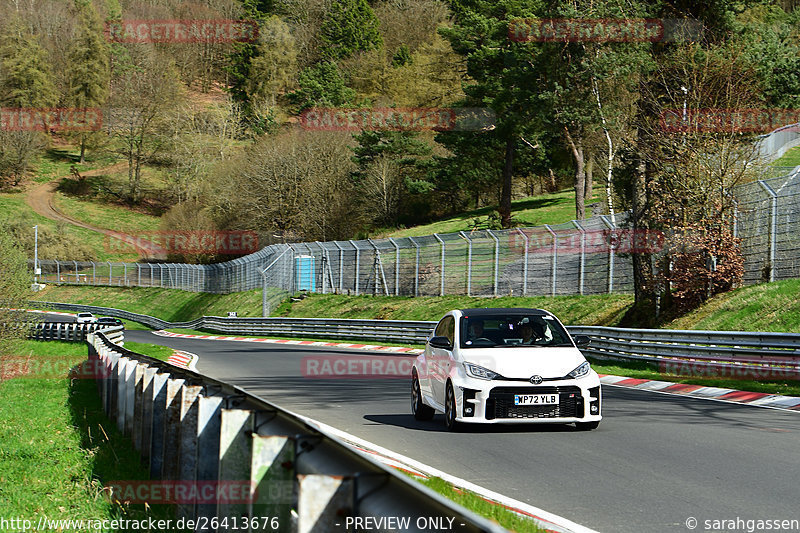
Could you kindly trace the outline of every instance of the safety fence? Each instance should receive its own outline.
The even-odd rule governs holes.
[[[111,343],[103,333],[89,335],[91,367],[97,368],[96,379],[105,412],[132,441],[151,471],[147,489],[174,489],[173,494],[187,493],[193,496],[176,501],[178,518],[195,523],[194,531],[224,531],[244,528],[251,531],[295,531],[299,533],[352,530],[356,518],[369,519],[373,531],[394,531],[397,525],[377,522],[378,517],[410,517],[403,531],[430,531],[437,524],[458,524],[458,529],[468,532],[500,532],[506,530],[480,517],[411,480],[353,450],[350,446],[304,419],[232,385],[127,350]],[[129,486],[111,486],[125,494]]]
[[[773,372],[775,378],[800,379],[800,334],[788,333],[651,329],[616,328],[597,326],[566,326],[571,335],[588,335],[592,341],[590,347],[581,349],[585,354],[599,358],[648,361],[653,363],[688,362],[709,368],[734,368],[749,372]],[[114,309],[70,304],[48,303],[51,307],[80,311],[97,312],[130,319],[162,329],[187,327],[228,334],[293,336],[325,339],[364,340],[376,342],[394,342],[408,344],[424,344],[431,335],[437,322],[390,320],[307,318],[242,318],[202,317],[188,323],[171,323],[155,318]]]
[[[299,291],[416,296],[459,295],[484,296],[590,294],[633,291],[631,256],[619,241],[629,218],[626,212],[615,216],[595,216],[584,221],[509,230],[480,230],[412,237],[269,245],[255,253],[226,262],[208,265],[173,263],[139,263],[41,260],[41,283],[152,287],[214,293],[230,293],[262,288],[265,317],[286,295]],[[738,203],[733,229],[742,240],[741,250],[745,258],[745,283],[800,277],[797,255],[800,168],[765,166],[800,144],[800,127],[793,123],[758,138],[755,153],[766,179],[738,187],[732,192]]]

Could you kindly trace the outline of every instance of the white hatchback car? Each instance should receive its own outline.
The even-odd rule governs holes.
[[[91,313],[87,312],[77,313],[76,322],[79,323],[97,323],[97,318]]]
[[[444,412],[447,428],[454,431],[461,422],[482,423],[574,423],[578,429],[589,430],[597,428],[601,419],[601,387],[599,378],[577,347],[589,344],[588,337],[578,336],[573,340],[559,320],[549,312],[538,309],[487,309],[451,310],[440,320],[426,346],[424,353],[417,357],[412,372],[412,411],[417,420],[430,420],[436,411]]]

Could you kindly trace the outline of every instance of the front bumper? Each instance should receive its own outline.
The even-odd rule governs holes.
[[[465,379],[460,383],[454,383],[455,390],[458,421],[473,423],[563,423],[600,421],[602,417],[602,396],[599,378],[593,371],[592,374],[581,379],[552,381],[537,385],[518,381]],[[514,396],[520,394],[554,394],[559,394],[559,403],[550,405],[520,406],[514,405]]]

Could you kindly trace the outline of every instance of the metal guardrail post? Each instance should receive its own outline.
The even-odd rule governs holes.
[[[112,278],[113,266],[111,262],[112,261],[107,261],[108,266],[109,265],[108,284],[110,287],[112,283]]]
[[[93,284],[96,284],[96,265],[94,261],[91,261],[92,265],[92,276]]]
[[[444,296],[445,292],[445,269],[446,247],[445,242],[441,239],[437,233],[432,234],[441,245],[441,254],[440,277],[440,296]]]
[[[198,422],[199,400],[203,387],[199,386],[184,386],[182,390],[179,426],[179,465],[178,480],[197,480],[198,455],[206,452],[198,447]],[[193,520],[195,516],[195,503],[182,503],[177,506],[178,516]]]
[[[77,261],[73,260],[73,262],[75,270],[76,283],[79,283],[80,281],[78,271],[78,266]]]
[[[339,278],[338,285],[338,291],[339,293],[343,292],[343,264],[344,248],[340,245],[339,245],[337,241],[333,241],[334,246],[335,245],[339,252],[338,257],[339,268],[338,277]]]
[[[769,281],[772,282],[775,280],[775,274],[776,266],[775,262],[776,242],[777,218],[777,201],[778,197],[774,190],[763,180],[758,180],[758,184],[764,189],[771,198],[770,217],[770,223],[769,256]]]
[[[494,297],[497,297],[499,288],[498,286],[499,274],[499,240],[491,230],[487,229],[487,233],[493,238],[495,242],[494,257],[494,262],[493,285],[493,293]]]
[[[467,296],[471,296],[472,267],[472,241],[469,237],[464,231],[460,231],[459,233],[461,237],[465,239],[468,244],[467,274],[467,288],[466,290]]]
[[[521,228],[517,228],[517,230],[524,240],[524,252],[523,275],[523,296],[527,295],[528,268],[529,260],[529,238]]]
[[[390,243],[394,246],[395,250],[395,275],[394,292],[395,296],[399,296],[399,287],[400,255],[400,247],[393,238],[389,237],[388,239]]]
[[[354,290],[356,297],[359,293],[359,285],[360,263],[360,251],[352,239],[348,241],[353,247],[355,251],[355,261],[354,284]]]
[[[55,260],[57,272],[56,278],[56,282],[59,283],[61,281],[60,272],[60,264],[58,260]]]
[[[203,452],[198,453],[196,475],[197,480],[217,480],[219,472],[221,415],[223,398],[219,396],[200,396],[198,407],[197,438],[197,449]],[[210,520],[216,515],[216,503],[205,502],[197,504],[197,517],[204,517]]]
[[[414,287],[414,295],[416,298],[419,294],[420,254],[420,246],[413,237],[408,237],[409,239],[415,247],[415,264]]]
[[[253,411],[238,409],[223,409],[221,411],[221,421],[218,478],[220,482],[240,482],[251,479],[252,447],[252,435],[255,429]],[[236,517],[247,516],[248,511],[246,503],[235,503],[224,501],[218,501],[217,510],[217,517],[222,521],[226,517]]]
[[[558,238],[556,234],[549,225],[543,225],[548,231],[551,235],[553,240],[553,248],[551,266],[551,295],[554,296],[556,295],[557,285],[557,266],[558,244]]]
[[[292,519],[291,513],[293,500],[294,486],[294,479],[296,475],[296,453],[295,440],[287,436],[252,434],[252,459],[250,483],[254,490],[255,497],[250,506],[250,515],[276,517],[280,524],[290,524]]]
[[[585,230],[579,221],[573,220],[573,225],[577,228],[580,233],[581,237],[580,253],[579,276],[579,294],[584,295],[585,268]]]

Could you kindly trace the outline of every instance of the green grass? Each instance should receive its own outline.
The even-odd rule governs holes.
[[[794,396],[800,396],[800,382],[794,381],[762,381],[716,378],[709,378],[682,376],[670,373],[660,372],[654,363],[633,361],[629,362],[619,361],[610,362],[597,360],[589,357],[593,369],[600,374],[610,374],[635,378],[656,380],[695,385],[726,388],[756,392]]]
[[[100,228],[129,233],[155,231],[159,230],[160,217],[144,214],[122,207],[98,201],[84,200],[62,194],[56,193],[54,202],[57,209],[66,215],[80,221]]]
[[[159,506],[146,511],[142,505],[124,506],[106,499],[103,489],[104,483],[115,480],[143,480],[147,476],[129,439],[120,434],[104,415],[94,380],[87,379],[69,379],[66,370],[86,359],[86,344],[74,343],[22,341],[15,352],[16,357],[29,357],[33,368],[42,368],[35,363],[58,361],[68,363],[61,376],[47,379],[30,375],[0,381],[0,514],[0,518],[22,517],[36,521],[42,514],[51,519],[70,519],[79,518],[97,520],[121,518],[141,519],[155,514],[162,518],[170,518],[172,507]]]
[[[261,290],[256,290],[225,295],[188,292],[161,288],[64,286],[50,285],[34,296],[35,300],[61,302],[119,308],[133,312],[153,316],[169,321],[185,321],[204,316],[226,316],[228,311],[236,311],[240,317],[261,316]]]
[[[297,302],[286,301],[276,311],[276,316],[350,318],[369,318],[411,320],[439,320],[444,313],[452,309],[480,307],[530,307],[547,309],[560,318],[565,324],[578,325],[598,325],[611,326],[616,325],[632,301],[632,296],[619,294],[579,296],[560,296],[479,298],[465,296],[419,297],[354,296],[313,294]]]
[[[789,150],[780,158],[772,163],[772,166],[778,166],[795,167],[800,165],[800,147],[796,147]]]
[[[24,195],[19,193],[0,193],[0,219],[17,220],[24,218],[29,221],[31,225],[38,225],[54,234],[63,234],[81,242],[91,249],[93,260],[98,261],[134,261],[138,258],[138,254],[122,254],[109,252],[106,242],[106,235],[67,224],[60,223],[42,216],[35,212],[26,204]],[[40,259],[53,259],[40,255]]]
[[[377,344],[381,346],[406,347],[409,348],[422,348],[424,345],[402,344],[382,341],[378,342],[368,339],[359,340],[357,339],[343,339],[339,338],[331,339],[293,336],[289,337],[284,336],[268,335],[267,337],[271,339],[279,339],[324,342],[349,343],[370,344]],[[200,330],[184,328],[173,328],[165,331],[176,333],[194,335],[232,336],[247,338],[265,338],[265,335],[248,335],[230,334],[205,330]]]
[[[173,353],[173,349],[168,347],[154,344],[133,342],[126,341],[124,344],[124,348],[139,354],[148,356],[159,360],[166,361]]]
[[[565,223],[575,218],[575,197],[572,188],[554,193],[514,200],[512,204],[512,215],[515,226],[522,227]],[[491,212],[496,210],[496,205],[466,212],[444,220],[400,230],[389,231],[381,235],[387,237],[412,237],[428,235],[435,233],[449,233],[472,230],[476,217],[484,228],[488,216]],[[595,187],[592,200],[585,203],[601,201],[602,193],[600,187]]]
[[[47,150],[35,163],[34,181],[38,183],[46,182],[72,175],[70,169],[72,165],[76,165],[80,173],[113,164],[115,160],[114,156],[103,154],[102,155],[89,152],[85,155],[85,163],[82,165],[78,164],[79,158],[79,147],[67,149],[63,148],[52,148]]]
[[[448,482],[436,477],[425,479],[414,478],[418,482],[473,512],[497,523],[508,530],[520,533],[536,533],[546,531],[538,527],[534,521],[521,516],[499,505],[490,502],[471,492],[456,488]]]
[[[800,279],[770,282],[745,287],[716,296],[697,309],[670,323],[665,327],[674,329],[716,330],[725,331],[759,331],[800,333]]]

